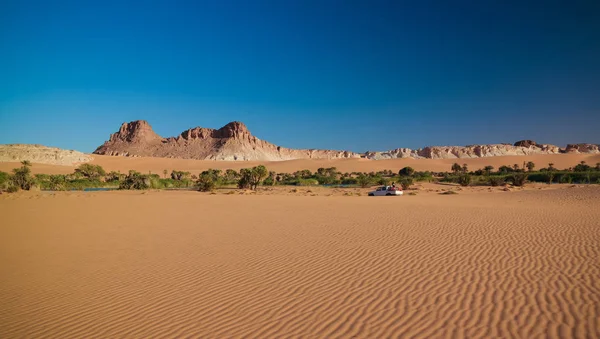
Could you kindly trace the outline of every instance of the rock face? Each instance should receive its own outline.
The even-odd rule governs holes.
[[[318,150],[310,149],[305,150],[284,148],[259,139],[252,135],[245,125],[240,122],[231,122],[219,129],[214,129],[198,127],[186,130],[176,137],[163,138],[155,133],[146,121],[140,120],[122,124],[118,132],[111,135],[109,140],[95,150],[94,154],[101,154],[121,156],[130,156],[161,157],[208,160],[260,160],[264,161],[325,158],[329,159],[344,158],[359,158],[359,154],[346,151]]]
[[[600,153],[600,145],[594,144],[568,144],[564,151],[566,152],[564,153]]]
[[[515,146],[504,144],[491,144],[487,145],[451,146],[432,146],[414,150],[406,148],[402,148],[384,152],[369,152],[365,153],[365,157],[371,159],[409,158],[440,159],[465,158],[472,158],[517,155],[546,154],[557,154],[562,152],[558,146],[550,145],[545,145]]]
[[[315,159],[364,158],[377,160],[382,159],[406,158],[429,159],[475,158],[482,157],[545,154],[555,154],[568,152],[589,153],[599,153],[598,145],[586,144],[568,145],[566,149],[562,149],[555,145],[539,144],[532,140],[517,141],[514,145],[506,144],[473,145],[465,146],[432,146],[418,149],[400,148],[382,152],[367,152],[362,154],[346,151],[304,149],[291,149],[278,146],[253,136],[242,122],[231,122],[219,129],[214,129],[198,127],[186,130],[178,136],[164,138],[155,133],[146,121],[139,120],[128,123],[123,123],[118,132],[111,135],[109,140],[95,150],[95,154],[136,157],[140,156],[211,160],[254,160],[267,161],[301,159]]]
[[[0,145],[0,162],[18,162],[27,160],[33,163],[41,163],[57,165],[74,165],[80,163],[91,161],[93,157],[87,154],[71,150],[66,150],[38,145],[12,144],[7,145]]]

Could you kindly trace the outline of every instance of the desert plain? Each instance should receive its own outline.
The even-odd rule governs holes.
[[[420,183],[402,197],[366,197],[368,189],[352,188],[287,187],[263,188],[257,191],[219,190],[215,194],[185,191],[27,192],[0,195],[0,338],[483,338],[600,338],[600,185],[530,184],[524,188],[480,187],[461,188],[451,185]],[[183,170],[208,167],[201,161],[139,158],[131,159],[98,156],[94,161],[109,170],[129,168],[157,172],[169,166],[164,160]],[[419,170],[448,170],[447,160],[420,160],[368,161],[349,159],[326,163],[342,170],[364,170],[370,164],[392,169],[408,162]],[[588,163],[598,162],[598,155],[538,155],[535,163],[553,162],[564,167],[576,164],[583,156]],[[511,164],[531,157],[458,160],[474,168],[483,163]],[[278,165],[298,169],[324,166],[307,160],[303,163],[283,162]],[[65,166],[33,165],[32,171],[60,173]],[[450,190],[459,194],[439,194]]]

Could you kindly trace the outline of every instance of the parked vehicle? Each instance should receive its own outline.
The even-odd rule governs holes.
[[[374,191],[372,191],[367,194],[370,196],[396,196],[403,195],[403,191],[400,187],[386,186],[381,186],[383,187],[379,187]]]

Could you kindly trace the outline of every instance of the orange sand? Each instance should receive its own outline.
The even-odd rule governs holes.
[[[469,189],[447,196],[425,191],[411,197],[324,196],[330,191],[318,189],[315,196],[286,193],[289,188],[247,195],[162,191],[136,192],[59,193],[33,192],[0,195],[0,301],[0,338],[386,338],[409,337],[434,338],[587,338],[600,337],[600,187],[535,186],[523,191],[509,192]],[[132,159],[131,163],[141,164],[144,160]]]
[[[515,164],[522,166],[523,162],[532,161],[536,164],[536,168],[548,167],[548,163],[554,163],[554,167],[561,169],[572,167],[583,161],[593,166],[600,161],[600,154],[558,154],[553,155],[510,156],[464,159],[400,159],[378,160],[358,159],[316,160],[299,160],[266,162],[248,161],[214,161],[159,158],[132,158],[95,155],[92,163],[103,166],[107,171],[120,171],[124,173],[131,169],[146,173],[150,172],[158,174],[162,174],[165,169],[169,172],[173,170],[189,171],[193,173],[198,173],[209,168],[220,169],[237,169],[264,164],[272,171],[291,173],[298,170],[307,169],[314,171],[321,167],[334,167],[343,172],[369,172],[389,169],[396,171],[406,166],[410,166],[419,171],[450,171],[452,163],[467,164],[470,169],[475,170],[490,165],[496,168],[505,165],[511,166]],[[65,174],[73,172],[74,167],[54,165],[34,164],[31,170],[35,173],[58,174]],[[0,163],[0,171],[10,172],[12,168],[19,167],[19,163]]]

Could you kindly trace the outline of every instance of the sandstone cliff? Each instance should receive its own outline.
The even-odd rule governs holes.
[[[111,135],[109,140],[95,150],[95,154],[130,156],[162,157],[209,160],[273,160],[310,159],[323,158],[333,159],[340,158],[359,158],[359,154],[346,151],[318,150],[310,149],[291,149],[277,146],[253,136],[244,124],[240,122],[232,122],[219,129],[214,129],[198,127],[184,131],[179,136],[164,138],[155,133],[146,121],[139,120],[128,123],[123,123],[118,132]]]
[[[0,145],[0,162],[18,162],[27,160],[33,163],[41,163],[57,165],[73,165],[80,163],[91,161],[93,157],[87,154],[71,150],[67,150],[39,145],[11,144],[7,145]]]
[[[219,129],[214,129],[198,127],[186,130],[178,136],[164,138],[155,133],[146,121],[140,120],[127,123],[123,123],[118,132],[111,135],[109,139],[93,153],[100,154],[134,157],[138,156],[212,160],[259,160],[263,161],[325,158],[330,159],[345,158],[390,159],[394,158],[441,159],[486,157],[568,153],[600,153],[598,145],[590,144],[570,144],[564,149],[548,144],[539,144],[531,140],[522,140],[512,144],[497,144],[458,146],[432,146],[418,149],[400,148],[382,152],[366,152],[362,154],[346,151],[319,150],[309,149],[291,149],[278,146],[253,136],[242,122],[232,122]]]
[[[515,145],[505,144],[471,145],[467,146],[432,146],[414,150],[407,148],[400,148],[384,152],[366,152],[364,156],[370,159],[411,158],[438,159],[467,158],[520,155],[547,154],[557,154],[563,151],[556,145],[538,144],[533,141],[527,140],[517,142]]]

